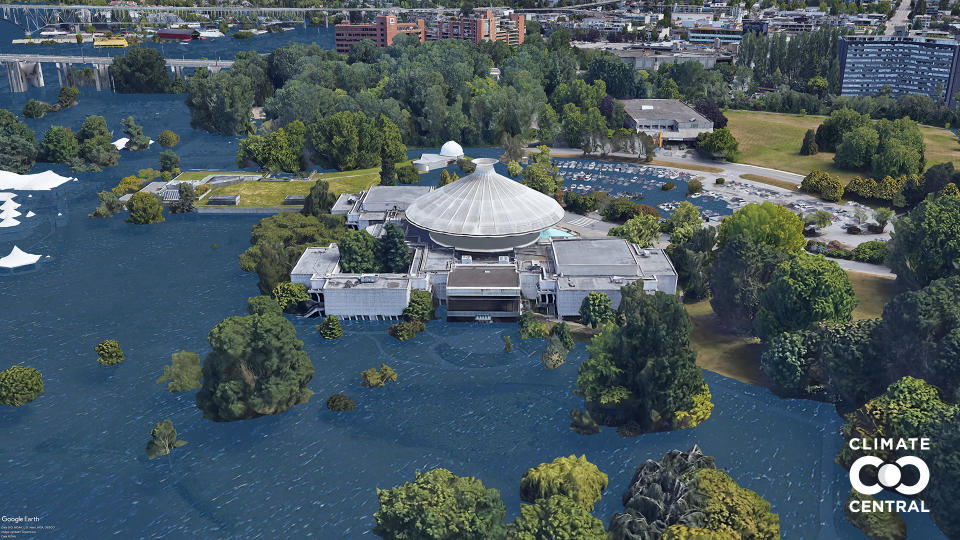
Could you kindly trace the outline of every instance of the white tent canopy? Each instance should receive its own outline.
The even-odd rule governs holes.
[[[62,176],[52,171],[47,171],[35,174],[22,175],[6,171],[0,171],[0,190],[4,189],[17,190],[49,190],[69,181],[77,179],[68,177]],[[13,201],[7,200],[4,206],[9,203]]]
[[[20,224],[20,222],[13,218],[8,218],[0,220],[0,228],[7,228],[16,226]]]
[[[0,201],[4,201],[13,199],[16,195],[17,194],[6,192],[0,192]]]
[[[21,214],[18,210],[11,209],[0,211],[0,220],[2,220],[19,217]]]
[[[0,211],[4,211],[13,210],[21,206],[20,204],[15,202],[11,199],[4,202],[0,207]]]
[[[30,254],[21,250],[15,245],[8,256],[0,258],[0,268],[15,268],[30,265],[36,263],[41,257],[41,255]]]

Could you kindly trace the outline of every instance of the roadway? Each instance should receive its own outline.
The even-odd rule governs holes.
[[[910,0],[901,0],[894,14],[887,22],[885,28],[885,36],[892,36],[896,25],[906,25],[911,3]]]
[[[13,61],[37,63],[57,63],[107,65],[112,63],[113,57],[81,56],[53,55],[23,54],[0,54],[0,62],[9,62]],[[183,59],[166,58],[166,65],[172,67],[186,67],[229,68],[233,65],[233,60]]]

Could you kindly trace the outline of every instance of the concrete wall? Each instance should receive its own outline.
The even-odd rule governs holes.
[[[409,303],[410,295],[409,289],[405,288],[390,289],[384,288],[364,288],[354,287],[350,288],[325,289],[323,293],[324,299],[324,311],[327,316],[334,315],[343,318],[347,317],[364,316],[375,318],[380,317],[399,317]]]

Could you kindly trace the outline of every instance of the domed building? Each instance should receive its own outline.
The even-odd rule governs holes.
[[[412,164],[418,171],[423,172],[445,167],[455,162],[464,156],[463,148],[455,141],[448,141],[442,145],[439,154],[422,154],[421,159],[413,160]]]
[[[564,218],[564,210],[555,199],[499,174],[493,169],[497,159],[479,158],[472,161],[477,166],[474,172],[452,183],[422,195],[407,207],[405,214],[408,222],[429,233],[432,240],[442,246],[469,252],[499,252],[529,245],[537,241],[541,232],[559,223]]]

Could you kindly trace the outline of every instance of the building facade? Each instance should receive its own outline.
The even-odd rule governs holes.
[[[713,132],[713,123],[691,108],[678,100],[664,99],[632,99],[621,101],[627,114],[627,125],[639,132],[643,132],[651,136],[661,146],[668,144],[684,144],[694,142],[699,134]]]
[[[703,27],[694,27],[689,29],[687,38],[691,43],[708,44],[714,44],[718,42],[722,44],[738,43],[742,40],[743,34],[743,29],[739,28],[733,28],[711,27],[701,26]]]
[[[427,39],[431,40],[448,39],[459,39],[468,40],[478,43],[482,41],[504,41],[511,45],[518,45],[523,43],[525,31],[525,15],[511,14],[504,18],[495,16],[492,10],[478,11],[468,17],[441,19],[427,31]]]
[[[366,39],[373,41],[379,47],[389,47],[397,35],[404,34],[409,34],[417,36],[422,44],[425,40],[425,27],[423,19],[419,19],[415,22],[399,22],[395,15],[378,15],[373,23],[352,24],[348,23],[335,24],[335,47],[337,52],[347,53],[352,45]]]
[[[844,36],[840,38],[838,51],[841,74],[841,96],[864,96],[880,94],[887,86],[893,95],[922,94],[936,100],[944,99],[952,106],[954,102],[953,96],[959,90],[957,76],[960,59],[960,44],[952,40],[890,36]]]

